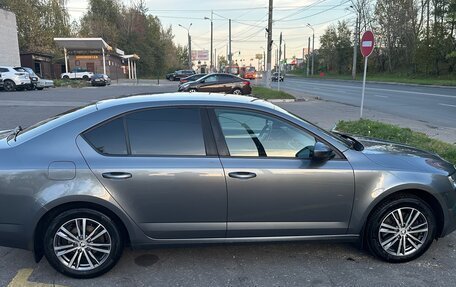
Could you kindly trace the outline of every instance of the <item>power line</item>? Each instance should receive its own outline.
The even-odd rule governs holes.
[[[297,21],[309,18],[323,13],[335,9],[333,8],[339,7],[349,2],[351,2],[351,0],[347,0],[341,3],[324,10],[318,12],[311,15],[308,15],[303,17],[292,19],[285,20],[281,20],[282,22],[286,22]]]

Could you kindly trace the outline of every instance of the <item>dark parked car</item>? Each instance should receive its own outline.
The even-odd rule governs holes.
[[[279,82],[283,82],[284,81],[284,77],[282,73],[280,76],[280,78],[279,78],[279,74],[278,72],[274,72],[271,78],[271,80],[277,82],[279,80],[281,81]]]
[[[192,70],[178,70],[173,73],[166,75],[166,78],[171,81],[181,80],[179,79],[184,78],[185,78],[195,74],[196,73]]]
[[[60,272],[73,277],[86,278],[101,275],[113,267],[121,256],[124,246],[143,247],[164,244],[251,242],[298,240],[344,240],[365,242],[373,254],[388,262],[403,262],[415,259],[424,253],[435,239],[448,235],[456,228],[456,171],[454,166],[436,155],[404,145],[328,132],[268,102],[253,97],[196,93],[140,96],[106,100],[64,113],[27,128],[0,132],[0,245],[32,250],[38,262],[44,254],[51,266]]]
[[[227,93],[239,95],[247,95],[251,93],[251,87],[249,81],[236,76],[230,74],[218,73],[209,74],[195,81],[191,82],[185,83],[179,86],[178,91],[189,92],[204,92],[223,93]]]
[[[104,86],[109,85],[111,84],[111,80],[108,75],[104,74],[94,74],[91,78],[91,85],[94,86]]]
[[[204,76],[208,75],[204,73],[199,73],[201,74],[197,74],[184,78],[180,79],[180,81],[179,86],[185,83],[195,81],[203,77]]]

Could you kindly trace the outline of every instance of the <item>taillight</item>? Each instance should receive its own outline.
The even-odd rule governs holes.
[[[242,83],[245,85],[250,85],[250,82],[248,81],[243,81]]]

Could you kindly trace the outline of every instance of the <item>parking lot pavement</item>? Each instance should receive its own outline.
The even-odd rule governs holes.
[[[159,247],[149,250],[134,250],[126,249],[118,265],[110,272],[98,278],[87,280],[77,280],[66,277],[53,270],[45,259],[36,264],[30,251],[0,247],[0,286],[16,287],[21,286],[37,287],[64,286],[102,287],[107,286],[275,286],[455,286],[456,279],[456,234],[452,234],[435,242],[427,253],[415,261],[403,264],[389,264],[378,260],[352,243],[303,242],[283,243],[268,243],[221,245]],[[123,86],[92,89],[52,89],[41,92],[24,92],[12,93],[0,92],[0,129],[11,128],[18,124],[28,125],[73,107],[77,104],[125,94],[175,91],[175,83],[160,87],[137,87]],[[315,117],[323,111],[314,107],[314,115],[304,108],[301,102],[282,104],[282,106],[305,117],[311,115]]]
[[[97,278],[86,280],[71,279],[60,274],[52,269],[45,259],[35,265],[31,252],[16,249],[0,248],[0,286],[42,286],[82,286],[86,287],[121,286],[332,286],[453,286],[456,279],[456,236],[453,234],[434,243],[426,254],[412,262],[401,264],[390,264],[375,259],[368,253],[359,249],[356,245],[348,243],[272,243],[163,247],[146,250],[134,250],[126,249],[119,263],[109,273]]]

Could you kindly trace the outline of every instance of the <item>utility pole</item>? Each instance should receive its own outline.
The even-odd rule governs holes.
[[[315,34],[314,29],[308,22],[307,26],[311,29],[312,29],[312,62],[311,71],[311,75],[314,75],[314,62],[315,52],[314,48],[315,40]]]
[[[214,56],[215,56],[214,61],[214,67],[216,70],[216,72],[218,72],[217,65],[217,49],[215,49]]]
[[[231,41],[231,19],[229,19],[229,43],[228,47],[229,51],[228,57],[229,67],[229,72],[231,75],[232,67],[231,69],[232,65],[232,58]]]
[[[273,0],[269,0],[268,17],[268,23],[267,34],[268,32],[267,39],[267,62],[266,83],[266,87],[269,88],[271,87],[271,66],[272,38],[272,28],[273,8]]]
[[[307,61],[307,76],[309,76],[310,70],[310,37],[308,37],[308,54],[307,52],[308,57],[306,63]]]
[[[192,61],[191,44],[191,39],[190,32],[189,32],[192,25],[192,23],[191,22],[188,28],[187,28],[180,24],[177,25],[181,27],[186,30],[187,30],[188,34],[188,61],[189,69],[192,69]]]
[[[357,14],[355,27],[354,36],[354,46],[353,55],[352,74],[352,80],[355,80],[356,78],[357,61],[358,43],[359,39],[358,32],[358,20],[359,22],[358,12]]]
[[[282,49],[281,51],[282,43],[282,32],[280,33],[279,44],[278,61],[278,77],[277,84],[278,91],[280,91],[280,83],[281,67],[281,57]]]
[[[214,68],[213,63],[213,12],[211,9],[211,47],[210,64],[210,69],[212,73],[213,66]]]

